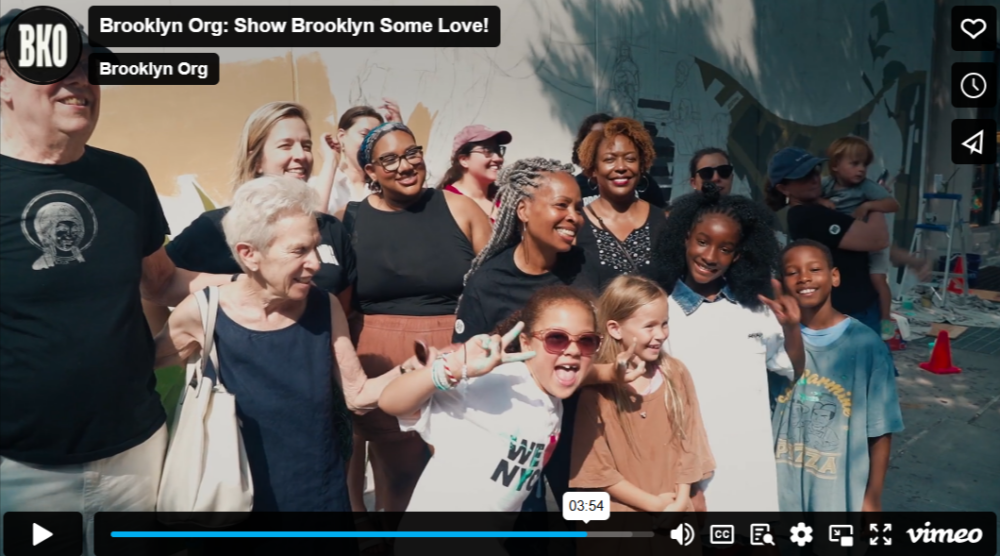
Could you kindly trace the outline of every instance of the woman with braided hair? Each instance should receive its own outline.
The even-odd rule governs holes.
[[[413,133],[400,122],[388,122],[368,132],[358,151],[358,163],[366,172],[368,186],[372,193],[363,200],[347,203],[342,219],[358,255],[353,300],[352,334],[362,366],[369,377],[378,377],[413,355],[409,349],[417,339],[434,346],[449,345],[454,326],[456,306],[464,285],[464,277],[473,258],[483,249],[491,232],[488,218],[473,200],[461,195],[425,187],[426,169],[422,147],[416,144]],[[348,482],[354,501],[362,498],[364,441],[368,443],[375,484],[376,508],[391,512],[403,512],[428,457],[427,446],[415,432],[402,432],[396,419],[380,410],[355,418],[355,453],[361,464],[353,460]]]
[[[573,245],[583,221],[580,191],[571,174],[572,166],[551,159],[532,158],[519,160],[502,170],[498,176],[500,204],[492,235],[485,247],[473,261],[465,277],[466,285],[458,310],[452,342],[463,342],[475,335],[489,333],[499,324],[516,311],[521,309],[535,290],[550,285],[573,285],[596,289],[596,283],[589,281],[591,273],[585,272],[584,253]]]
[[[544,158],[521,159],[500,171],[498,178],[500,204],[492,236],[486,247],[473,262],[466,279],[466,287],[459,305],[453,342],[464,342],[475,335],[489,333],[525,305],[534,292],[546,286],[567,285],[597,293],[596,269],[589,265],[582,250],[573,245],[584,222],[582,199],[570,165]],[[577,397],[573,395],[564,405],[563,438],[545,472],[558,497],[568,489],[570,445],[567,429],[572,428]],[[525,510],[545,511],[544,486],[541,480],[525,506]],[[557,468],[565,472],[549,478],[549,470]]]
[[[607,122],[601,130],[590,132],[578,147],[579,163],[590,181],[596,185],[599,196],[585,207],[586,224],[581,228],[577,243],[597,270],[600,289],[620,275],[638,275],[662,282],[659,270],[653,263],[652,253],[659,248],[654,242],[660,238],[660,231],[666,224],[665,212],[636,196],[637,187],[648,181],[644,174],[652,167],[655,155],[652,139],[641,123],[630,118],[616,118]]]
[[[778,264],[779,249],[766,207],[748,198],[724,194],[712,183],[705,183],[700,191],[691,192],[674,203],[656,255],[664,274],[664,288],[670,293],[669,307],[671,334],[662,348],[687,365],[699,396],[704,424],[717,465],[714,477],[696,486],[692,493],[697,508],[715,511],[778,511],[778,496],[770,419],[768,370],[795,379],[803,370],[805,356],[796,301],[782,293],[781,285],[772,278]]]

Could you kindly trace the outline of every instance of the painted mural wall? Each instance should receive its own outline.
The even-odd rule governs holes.
[[[496,0],[482,3],[501,6],[503,35],[499,48],[371,49],[219,49],[222,66],[219,86],[105,87],[100,124],[92,144],[138,158],[149,169],[175,234],[206,208],[229,203],[228,181],[243,120],[261,103],[294,99],[311,109],[314,135],[334,131],[338,114],[356,104],[380,104],[383,97],[393,98],[427,152],[432,183],[446,170],[452,138],[463,126],[476,123],[511,131],[514,138],[507,160],[541,155],[568,160],[576,127],[585,116],[599,110],[641,119],[654,137],[658,155],[653,174],[675,197],[689,191],[687,165],[693,152],[705,146],[721,146],[732,153],[737,170],[736,192],[759,197],[768,157],[780,147],[794,145],[820,152],[837,136],[854,133],[871,139],[878,155],[869,175],[874,178],[884,170],[899,176],[895,186],[900,201],[922,166],[934,3],[903,0],[798,1],[794,0]],[[50,0],[85,24],[89,2]],[[300,1],[296,4],[352,5],[356,2]],[[4,8],[33,6],[33,2],[9,1]],[[274,4],[243,0],[239,4]]]

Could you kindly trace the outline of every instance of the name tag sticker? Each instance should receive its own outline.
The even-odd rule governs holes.
[[[325,264],[329,264],[338,265],[338,261],[331,246],[326,244],[321,244],[317,249],[321,262]]]

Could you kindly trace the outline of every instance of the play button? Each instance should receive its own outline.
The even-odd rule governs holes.
[[[32,546],[36,546],[53,536],[52,532],[37,524],[38,523],[32,523]]]
[[[8,512],[3,515],[3,556],[80,556],[83,552],[83,516],[77,512]]]

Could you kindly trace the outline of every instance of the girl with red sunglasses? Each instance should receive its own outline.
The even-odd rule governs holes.
[[[401,429],[418,431],[434,452],[419,480],[406,511],[465,511],[518,512],[538,481],[561,433],[562,402],[578,389],[590,373],[591,362],[601,344],[593,305],[588,294],[563,285],[538,289],[517,317],[521,321],[503,335],[480,335],[448,354],[439,356],[432,347],[427,368],[405,374],[393,382],[381,393],[380,409],[399,418]]]

